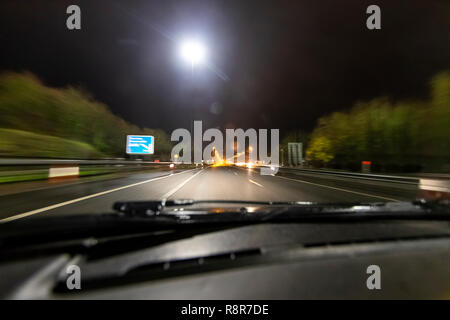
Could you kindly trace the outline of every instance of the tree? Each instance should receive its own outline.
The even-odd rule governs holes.
[[[332,153],[331,146],[331,141],[327,138],[323,136],[317,136],[319,137],[314,137],[311,141],[310,145],[306,152],[307,160],[312,162],[315,166],[326,166],[334,157]]]
[[[57,137],[69,140],[82,142],[93,149],[92,154],[103,154],[109,156],[123,156],[125,152],[126,135],[131,134],[147,134],[154,135],[156,140],[155,151],[157,155],[170,157],[171,142],[168,136],[164,131],[157,129],[140,128],[129,123],[112,113],[107,105],[94,100],[86,90],[72,87],[62,88],[53,88],[45,86],[37,77],[30,73],[9,73],[0,74],[0,128],[20,130],[22,135],[27,132],[35,133],[34,137]],[[53,150],[55,157],[59,157],[69,150]],[[48,156],[49,152],[37,149],[33,153]],[[12,139],[13,135],[9,134],[7,139]],[[58,148],[63,148],[64,144],[60,143]]]
[[[450,171],[450,72],[442,72],[431,79],[431,98],[424,101],[399,101],[394,104],[386,97],[376,98],[369,101],[356,103],[348,112],[337,112],[319,119],[318,125],[313,132],[313,138],[307,151],[307,157],[316,165],[330,165],[337,168],[359,170],[361,161],[368,160],[372,161],[373,169],[381,171],[418,171],[422,169],[429,171]]]

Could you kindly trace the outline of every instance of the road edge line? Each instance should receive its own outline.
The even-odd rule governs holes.
[[[306,181],[302,180],[294,179],[281,176],[274,175],[274,177],[278,177],[279,178],[297,182],[309,184],[321,187],[337,190],[356,194],[370,197],[382,199],[397,202],[401,202],[401,200],[386,197],[380,196],[354,191],[335,187],[319,184]]]

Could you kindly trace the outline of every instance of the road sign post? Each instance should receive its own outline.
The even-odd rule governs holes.
[[[288,143],[288,162],[289,166],[297,166],[302,164],[303,160],[302,143]]]
[[[371,171],[371,161],[362,161],[361,164],[361,171],[364,173],[370,173]]]

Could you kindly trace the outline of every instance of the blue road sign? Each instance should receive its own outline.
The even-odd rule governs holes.
[[[154,152],[154,137],[152,136],[146,136],[129,135],[127,136],[126,153],[129,154],[153,154]]]

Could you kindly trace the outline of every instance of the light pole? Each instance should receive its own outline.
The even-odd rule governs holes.
[[[196,40],[186,40],[180,44],[180,55],[182,59],[190,65],[191,69],[191,80],[193,84],[194,72],[196,66],[205,62],[206,55],[207,51],[205,46],[200,42]],[[195,117],[195,96],[193,99],[194,101],[192,109],[191,134],[193,134],[194,125]]]

